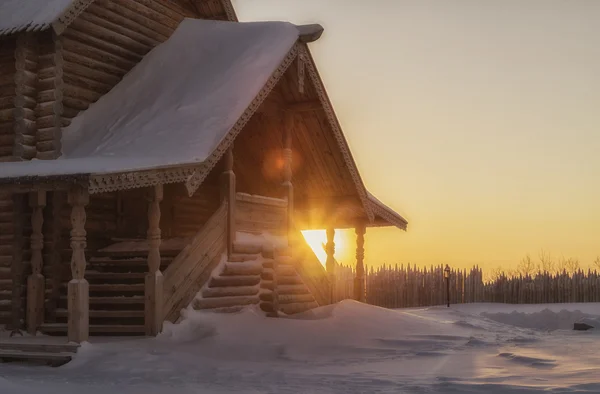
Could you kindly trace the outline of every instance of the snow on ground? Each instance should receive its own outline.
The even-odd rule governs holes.
[[[531,306],[484,304],[390,310],[347,301],[288,319],[268,319],[255,308],[231,315],[198,312],[188,313],[180,324],[167,326],[164,333],[156,339],[117,339],[84,345],[74,361],[60,368],[30,367],[14,364],[0,364],[0,393],[92,394],[113,392],[126,393],[346,393],[475,393],[600,392],[600,329],[581,333],[565,328],[582,319],[600,321],[600,304],[572,304]]]

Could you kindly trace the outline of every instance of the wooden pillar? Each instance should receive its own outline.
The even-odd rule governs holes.
[[[236,178],[233,169],[233,146],[231,146],[224,155],[224,170],[221,176],[221,201],[225,200],[228,204],[227,217],[227,252],[229,258],[233,252],[233,245],[235,241],[235,214],[236,192]]]
[[[366,232],[366,227],[364,224],[360,224],[355,228],[355,232],[357,237],[356,258],[356,266],[355,291],[355,299],[360,302],[365,302],[365,281],[364,274],[365,276],[364,263],[364,236]]]
[[[330,283],[331,292],[330,297],[330,303],[333,303],[335,299],[335,261],[334,255],[335,253],[335,245],[334,240],[335,232],[334,228],[328,228],[326,231],[327,236],[326,251],[327,256],[326,263],[326,269]]]
[[[86,218],[85,206],[89,203],[89,195],[87,189],[80,187],[74,187],[69,191],[68,198],[69,205],[72,207],[71,214],[71,247],[72,251],[71,264],[72,279],[68,284],[68,337],[69,341],[80,343],[87,340],[89,336],[89,285],[86,279],[84,278],[86,266],[85,249],[87,247],[85,226]]]
[[[43,248],[44,240],[42,229],[43,223],[43,210],[46,205],[46,193],[42,191],[29,193],[29,202],[32,212],[31,221],[32,231],[30,239],[31,255],[31,268],[32,272],[27,281],[27,329],[30,335],[35,335],[39,326],[44,322],[45,281],[42,271],[43,267],[43,256],[42,252]]]
[[[293,234],[294,208],[294,193],[292,181],[292,139],[294,123],[294,118],[293,114],[289,112],[285,112],[284,117],[284,144],[283,155],[284,161],[283,184],[285,191],[285,197],[287,200],[287,209],[286,232],[288,239],[288,244]]]
[[[163,303],[163,276],[160,270],[161,258],[160,252],[161,238],[160,220],[161,216],[160,203],[163,199],[163,185],[159,184],[150,188],[148,195],[148,224],[147,237],[149,250],[147,262],[148,266],[148,272],[145,277],[145,335],[154,336],[161,332],[163,317],[162,313]]]

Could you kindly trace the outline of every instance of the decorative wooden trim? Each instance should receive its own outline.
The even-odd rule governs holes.
[[[71,247],[72,251],[71,264],[71,269],[72,279],[68,284],[68,339],[73,342],[80,343],[87,340],[89,336],[89,285],[86,279],[84,278],[86,266],[85,250],[87,245],[85,226],[86,218],[85,206],[89,205],[89,196],[88,191],[84,188],[76,187],[69,190],[68,201],[72,208],[71,215],[71,222],[72,226],[71,235]]]
[[[61,34],[71,22],[89,6],[94,0],[72,0],[71,4],[53,21],[46,23],[33,23],[33,21],[29,21],[22,24],[0,30],[0,36],[17,33],[22,31],[33,32],[38,32],[46,30],[51,27],[52,27],[57,34]]]
[[[228,20],[234,22],[238,22],[238,19],[234,8],[231,2],[231,0],[221,0],[222,5],[225,12]]]
[[[369,194],[369,202],[372,210],[375,214],[383,219],[388,222],[388,223],[406,231],[408,222],[401,216],[386,206],[380,201],[373,196]]]
[[[306,58],[305,64],[310,78],[316,90],[325,111],[328,120],[341,151],[348,169],[354,182],[365,211],[370,221],[374,221],[374,215],[368,200],[366,188],[361,178],[357,167],[352,155],[348,144],[342,132],[341,127],[333,109],[333,107],[324,87],[323,82],[319,74],[314,61],[306,44],[298,44],[298,53]]]
[[[280,65],[273,73],[270,78],[240,118],[214,151],[208,159],[204,162],[202,167],[191,176],[186,183],[186,187],[190,196],[195,192],[231,145],[235,139],[275,86],[295,59],[298,53],[298,45],[294,45],[288,53]]]
[[[364,238],[366,231],[366,226],[363,224],[359,224],[355,229],[357,246],[356,244],[356,267],[355,290],[355,299],[360,302],[365,302],[365,281],[364,258]]]
[[[161,331],[163,319],[162,311],[163,305],[163,275],[160,269],[161,257],[160,252],[161,236],[160,221],[161,215],[160,204],[163,199],[164,193],[162,184],[158,184],[151,188],[149,195],[147,240],[148,240],[148,272],[145,278],[145,329],[146,335],[153,336],[157,335]]]
[[[62,34],[67,27],[91,4],[96,0],[74,0],[69,7],[67,7],[63,13],[51,24],[54,30],[58,35]]]
[[[30,237],[31,257],[31,273],[27,280],[27,329],[29,334],[35,335],[39,326],[44,322],[45,279],[43,273],[43,256],[42,252],[44,244],[43,228],[43,210],[46,205],[46,192],[34,192],[29,194],[29,205],[32,211],[31,220],[32,232]]]
[[[160,184],[182,183],[187,181],[194,173],[198,171],[199,166],[193,167],[187,167],[141,171],[135,172],[117,173],[107,174],[91,175],[89,181],[89,192],[92,194],[137,188],[148,187]]]

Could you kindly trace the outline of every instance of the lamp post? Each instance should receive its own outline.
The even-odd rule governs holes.
[[[447,293],[447,307],[450,307],[450,290],[449,286],[450,272],[450,268],[447,264],[444,270],[444,277],[446,281]]]

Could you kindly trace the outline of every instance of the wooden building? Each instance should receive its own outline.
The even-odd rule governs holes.
[[[87,340],[89,335],[157,335],[165,320],[176,321],[185,306],[228,312],[256,304],[271,316],[300,312],[331,302],[335,229],[355,227],[358,236],[356,298],[364,300],[363,240],[367,226],[395,226],[406,230],[406,221],[367,192],[310,53],[309,43],[319,38],[323,30],[319,25],[298,26],[281,22],[239,23],[229,0],[26,0],[0,2],[0,322],[15,330],[67,336],[73,343]],[[325,270],[301,235],[303,229],[328,229],[328,262]]]

